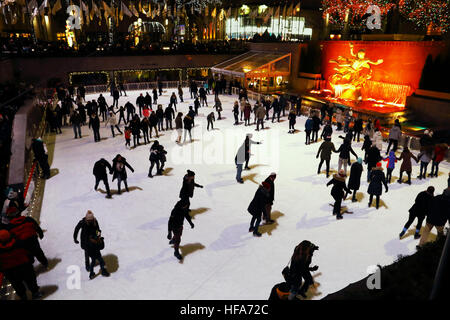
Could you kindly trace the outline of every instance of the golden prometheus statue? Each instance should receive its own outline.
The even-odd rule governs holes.
[[[334,59],[329,61],[331,63],[335,63],[338,65],[334,69],[336,72],[329,77],[330,84],[334,91],[336,97],[352,100],[362,100],[361,89],[363,87],[367,80],[371,79],[372,73],[371,65],[378,65],[384,62],[382,58],[375,62],[365,57],[365,50],[363,49],[359,50],[357,54],[354,54],[353,49],[353,43],[349,43],[351,57],[347,57],[339,56],[335,61]]]

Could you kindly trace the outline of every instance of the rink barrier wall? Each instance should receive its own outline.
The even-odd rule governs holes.
[[[399,146],[408,146],[409,149],[414,150],[420,150],[420,146],[419,137],[408,133],[402,132],[402,136],[399,141]],[[262,94],[248,90],[247,89],[247,93],[249,100],[259,101],[263,97],[269,98],[272,102],[273,98],[271,94]],[[310,106],[302,106],[302,115],[306,116],[309,115],[310,110]],[[382,127],[383,133],[383,139],[385,142],[388,141],[387,136],[390,129]],[[232,87],[232,94],[239,95],[240,88]],[[446,156],[446,160],[450,163],[450,152],[448,151]],[[314,108],[315,110],[320,111],[320,108]]]
[[[153,90],[153,88],[158,88],[158,82],[150,82],[128,83],[124,84],[125,91],[146,91]],[[95,85],[85,86],[86,94],[90,94],[105,93],[110,92],[110,87],[105,84],[101,85]],[[179,84],[184,88],[188,87],[189,81],[161,81],[163,89],[171,89],[169,88],[177,89]],[[199,87],[204,85],[205,81],[194,81]],[[174,92],[178,95],[177,91]]]

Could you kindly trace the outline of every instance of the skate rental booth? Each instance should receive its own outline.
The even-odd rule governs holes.
[[[243,87],[259,92],[272,92],[281,90],[286,88],[288,84],[291,71],[291,53],[279,53],[260,51],[250,51],[248,52],[216,65],[210,69],[213,75],[219,75],[233,81],[238,80]]]

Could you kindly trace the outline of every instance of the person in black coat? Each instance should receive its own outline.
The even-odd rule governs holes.
[[[85,255],[85,267],[88,272],[90,268],[90,263],[88,251],[88,241],[90,235],[97,234],[97,232],[101,232],[97,219],[93,215],[91,211],[88,211],[85,217],[79,221],[74,230],[73,237],[75,244],[80,244],[81,241],[81,247],[84,251]],[[80,241],[77,240],[78,234],[81,229]]]
[[[132,103],[128,101],[125,105],[124,107],[127,112],[127,122],[131,121],[130,120],[131,117],[131,120],[136,112],[136,109]]]
[[[170,103],[169,106],[165,109],[164,114],[165,120],[166,118],[166,130],[169,130],[169,126],[170,126],[170,130],[173,130],[172,125],[172,120],[175,119],[175,112]]]
[[[164,112],[163,108],[161,104],[159,104],[156,111],[156,115],[158,120],[158,130],[160,131],[164,131]]]
[[[367,163],[368,152],[370,148],[372,145],[372,140],[371,140],[369,135],[367,133],[364,137],[364,141],[361,150],[365,151],[364,160],[365,163]]]
[[[152,111],[149,117],[150,127],[150,138],[152,138],[152,131],[154,130],[156,134],[157,139],[159,136],[157,127],[158,123],[158,118],[155,112],[153,111]]]
[[[373,168],[377,166],[377,165],[382,159],[380,152],[380,150],[375,146],[377,145],[373,145],[368,149],[367,154],[367,169],[368,173],[367,177],[369,183],[370,180],[372,167]]]
[[[278,99],[276,97],[273,102],[271,108],[272,106],[273,112],[272,119],[272,123],[274,122],[275,118],[276,116],[278,120],[279,123],[280,121],[281,112],[281,108],[282,108]]]
[[[120,95],[120,92],[116,89],[114,89],[113,94],[113,106],[118,107],[118,103]]]
[[[153,104],[157,104],[158,97],[158,93],[156,88],[154,88],[152,92],[153,96]]]
[[[427,242],[429,234],[434,226],[437,230],[437,239],[441,238],[444,234],[444,227],[447,222],[450,222],[450,187],[444,190],[443,194],[437,196],[433,198],[427,218],[425,227],[420,239],[419,245],[416,247],[419,249]]]
[[[270,197],[270,202],[266,205],[266,209],[265,211],[266,215],[264,217],[265,222],[266,220],[266,224],[271,224],[275,222],[271,218],[271,212],[274,200],[275,189],[274,182],[276,178],[276,174],[277,173],[273,172],[263,181],[266,182],[270,185],[270,193],[269,191]]]
[[[119,113],[119,119],[118,124],[119,126],[122,119],[124,120],[122,121],[126,124],[125,125],[127,124],[127,120],[125,118],[124,113],[125,115],[125,110],[123,106],[120,106],[119,110],[113,113],[115,113],[115,114]]]
[[[258,230],[262,217],[266,215],[266,209],[268,204],[270,204],[270,185],[268,182],[264,182],[260,185],[255,193],[254,197],[250,203],[247,210],[252,216],[250,224],[249,232],[253,232],[254,236],[260,237],[261,235]]]
[[[31,147],[33,151],[35,157],[35,161],[37,161],[41,169],[42,173],[42,178],[45,179],[49,179],[50,177],[50,167],[48,163],[48,156],[46,147],[44,143],[40,137],[36,139],[32,139],[32,143]]]
[[[177,107],[176,107],[178,102],[176,97],[175,92],[173,92],[170,98],[169,106],[172,107],[173,104],[175,111],[177,111]],[[183,102],[182,99],[181,97],[181,102]]]
[[[359,190],[360,185],[360,181],[363,169],[362,163],[362,159],[358,157],[357,162],[353,163],[350,170],[350,175],[348,183],[348,189],[352,190],[353,195],[352,198],[352,202],[356,202],[357,201],[356,196],[357,190]]]
[[[146,106],[151,107],[152,103],[152,98],[147,91],[145,98],[144,96],[144,101],[145,105],[148,105]]]
[[[331,127],[331,122],[327,122],[323,129],[323,130],[321,134],[320,138],[331,137],[331,136],[333,132],[332,125]]]
[[[156,139],[150,149],[150,153],[149,160],[151,164],[149,170],[148,177],[153,178],[152,171],[155,164],[156,164],[157,170],[157,172],[158,176],[160,171],[159,154],[159,143]]]
[[[350,164],[350,153],[351,153],[356,157],[354,158],[358,158],[357,154],[354,151],[351,146],[351,140],[347,139],[344,139],[344,141],[337,151],[339,153],[338,170],[339,171],[340,171],[343,164],[345,174],[347,174],[347,164]]]
[[[203,188],[203,186],[196,183],[195,182],[195,172],[191,171],[192,170],[187,170],[187,174],[184,176],[183,180],[183,184],[179,195],[180,199],[185,200],[190,204],[189,199],[193,197],[195,187]]]
[[[333,174],[333,179],[328,182],[326,186],[333,185],[333,187],[331,191],[331,194],[335,201],[333,208],[333,215],[336,215],[336,218],[339,220],[343,218],[341,212],[341,204],[344,197],[344,191],[348,194],[352,194],[352,190],[351,192],[346,186],[345,179],[346,181],[346,175],[344,171],[340,170],[338,174]]]
[[[356,141],[356,137],[357,138],[357,142],[360,142],[360,135],[363,130],[363,121],[358,115],[356,120],[355,120],[353,129],[354,131],[353,141]]]
[[[109,169],[109,173],[112,174],[113,170],[109,162],[103,158],[99,159],[94,165],[93,170],[93,176],[94,174],[96,180],[95,182],[94,191],[95,189],[96,191],[101,180],[104,184],[107,192],[107,194],[106,198],[111,198],[111,195],[109,186],[107,173],[106,169]]]
[[[179,251],[179,247],[183,230],[184,218],[188,221],[191,227],[194,228],[194,225],[189,214],[189,201],[186,201],[186,199],[180,199],[177,203],[171,213],[168,223],[168,234],[166,238],[170,240],[169,244],[174,244],[174,255],[177,259],[182,260],[183,258]]]
[[[94,112],[91,116],[90,121],[90,127],[92,128],[94,135],[94,141],[97,142],[101,141],[100,134],[99,129],[100,131],[100,121],[98,117]]]
[[[144,140],[144,144],[146,144],[150,142],[149,139],[149,130],[150,124],[149,119],[144,117],[141,122],[140,124],[141,130],[142,131]]]
[[[122,180],[124,182],[126,191],[129,192],[129,191],[127,183],[127,176],[126,167],[128,167],[134,173],[134,169],[127,163],[126,159],[119,154],[113,159],[113,166],[112,164],[113,170],[113,182],[117,177],[118,181],[118,194],[121,194],[121,184]]]
[[[376,196],[376,207],[378,210],[379,206],[380,197],[382,193],[382,186],[383,184],[385,186],[385,190],[386,194],[388,191],[388,187],[385,175],[382,168],[381,163],[378,163],[376,167],[371,169],[370,178],[370,182],[368,188],[368,192],[370,195],[369,202],[368,206],[370,207],[372,203],[373,199],[373,196]]]
[[[137,146],[135,145],[140,145],[140,139],[141,125],[139,117],[136,114],[130,123],[130,128],[132,132],[133,138],[133,142],[135,148]]]
[[[415,232],[414,239],[419,239],[421,235],[419,233],[421,229],[423,221],[429,212],[433,200],[434,194],[434,186],[429,186],[426,191],[423,191],[418,194],[413,205],[409,210],[409,217],[403,229],[399,235],[400,240],[414,221],[416,217],[418,221],[417,223]]]
[[[146,103],[145,99],[142,93],[141,93],[136,100],[136,105],[138,106],[139,110],[139,116],[142,117],[142,110],[144,106]],[[150,103],[151,105],[151,100]]]
[[[290,288],[289,293],[288,300],[294,300],[298,293],[304,298],[306,298],[306,293],[309,287],[315,283],[311,274],[311,271],[317,271],[319,267],[317,266],[310,267],[311,261],[312,263],[313,252],[319,248],[306,239],[298,245],[296,247],[290,261],[290,265],[289,272],[285,275],[285,279],[287,283]]]
[[[318,131],[319,133],[321,123],[322,123],[320,118],[318,116],[316,112],[314,112],[314,114],[312,117],[313,124],[312,133],[312,142],[317,142],[318,138]]]

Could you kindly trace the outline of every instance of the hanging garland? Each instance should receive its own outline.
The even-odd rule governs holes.
[[[367,15],[366,12],[370,5],[377,5],[380,9],[382,17],[386,15],[389,11],[395,7],[393,0],[322,0],[323,18],[326,19],[328,14],[328,20],[331,25],[338,27],[342,30],[346,24],[346,17],[348,14],[348,24],[351,29],[362,29],[367,28],[363,17]]]
[[[400,13],[409,20],[415,23],[418,27],[423,28],[431,27],[433,29],[440,29],[440,31],[444,33],[450,30],[450,0],[400,0],[399,5]]]

